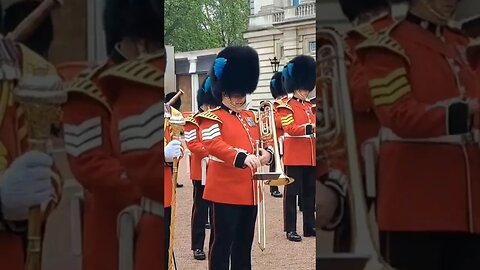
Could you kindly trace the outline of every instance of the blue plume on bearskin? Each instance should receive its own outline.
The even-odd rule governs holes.
[[[286,67],[287,71],[283,70],[283,74],[282,78],[283,82],[283,86],[288,93],[293,93],[293,91],[301,89],[311,91],[315,88],[316,80],[316,63],[314,58],[310,56],[304,55],[299,55],[293,59],[288,63]]]

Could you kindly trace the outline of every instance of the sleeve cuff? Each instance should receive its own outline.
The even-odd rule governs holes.
[[[246,168],[245,163],[245,159],[247,158],[247,154],[244,152],[237,152],[237,154],[234,161],[234,165],[236,168],[240,168],[242,169]]]
[[[305,130],[305,135],[312,135],[314,133],[314,129],[312,124],[307,124]]]
[[[347,198],[347,187],[346,178],[344,174],[337,170],[334,170],[328,174],[328,178],[326,176],[323,184],[337,193],[338,206],[332,219],[329,223],[321,229],[327,231],[332,231],[336,229],[342,222],[345,216],[345,210]]]
[[[463,134],[469,132],[470,127],[470,121],[469,108],[467,103],[462,101],[463,102],[456,102],[448,105],[447,110],[447,131],[449,135]]]
[[[271,154],[271,155],[270,159],[267,165],[269,165],[273,164],[274,158],[274,152],[273,147],[270,146],[265,150]]]

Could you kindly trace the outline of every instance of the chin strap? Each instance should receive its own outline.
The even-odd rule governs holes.
[[[455,12],[451,12],[453,13],[449,16],[445,16],[441,14],[431,5],[429,4],[427,0],[421,0],[421,1],[429,11],[433,14],[438,18],[446,22],[446,26],[451,21],[455,14]]]

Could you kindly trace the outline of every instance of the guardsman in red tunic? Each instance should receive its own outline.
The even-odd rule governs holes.
[[[299,198],[302,202],[303,212],[303,231],[305,237],[315,236],[315,195],[316,155],[315,124],[316,118],[312,110],[312,104],[307,100],[308,94],[315,88],[316,67],[315,60],[309,56],[302,55],[294,58],[285,66],[282,72],[282,78],[284,87],[289,93],[293,93],[293,97],[289,99],[285,102],[277,106],[278,116],[281,120],[281,125],[285,133],[284,148],[284,164],[286,167],[286,174],[295,179],[295,182],[285,187],[284,206],[284,229],[288,240],[297,242],[301,241],[301,236],[297,234],[296,225],[296,197],[299,193],[300,185],[304,188]],[[303,149],[299,153],[298,149]]]
[[[371,109],[371,100],[365,97],[369,90],[363,68],[355,55],[355,47],[362,42],[390,26],[394,23],[391,13],[390,3],[386,0],[366,0],[361,2],[353,0],[341,0],[340,4],[344,14],[354,27],[346,33],[344,37],[345,54],[347,59],[346,63],[350,95],[352,100],[354,124],[361,170],[364,174],[365,183],[368,187],[366,194],[370,204],[375,196],[374,190],[375,184],[376,144],[380,124],[375,114]],[[348,167],[343,141],[336,146],[341,150],[334,149],[329,157],[329,174],[322,177],[321,183],[317,183],[317,187],[322,193],[317,196],[317,220],[323,230],[335,230],[334,247],[335,252],[348,252],[351,247],[351,227],[349,207],[345,202]],[[337,202],[332,201],[332,191],[336,192],[333,196],[338,198]],[[326,185],[320,188],[319,185]]]
[[[120,230],[119,240],[120,246],[120,261],[128,264],[138,270],[159,269],[165,266],[165,260],[163,248],[165,240],[164,202],[164,185],[163,181],[164,173],[161,165],[165,159],[162,152],[164,135],[163,128],[164,95],[163,78],[165,67],[165,61],[163,45],[163,12],[156,10],[157,1],[144,0],[128,2],[118,0],[118,15],[124,14],[125,17],[120,16],[120,20],[125,19],[126,23],[120,31],[122,37],[121,46],[130,60],[122,64],[109,69],[102,73],[99,79],[99,83],[111,103],[111,130],[113,146],[113,150],[125,171],[123,178],[129,180],[129,184],[133,185],[130,192],[136,195],[138,190],[141,195],[141,210],[134,202],[119,215],[119,225]],[[135,227],[130,227],[131,231],[126,230],[131,224],[126,219],[130,216]],[[127,245],[134,241],[134,248]]]
[[[409,12],[404,21],[394,25],[380,35],[371,38],[357,46],[357,54],[364,67],[370,91],[369,95],[375,112],[381,124],[377,192],[377,216],[381,239],[383,255],[392,266],[399,269],[474,269],[479,265],[480,235],[480,173],[479,168],[480,157],[478,131],[478,99],[480,95],[480,86],[474,70],[470,67],[466,57],[467,38],[457,31],[446,26],[454,11],[458,0],[412,0]]]
[[[165,219],[165,243],[164,247],[165,265],[165,269],[169,269],[168,261],[170,245],[170,227],[172,219],[172,203],[173,199],[172,188],[173,175],[172,171],[173,167],[173,162],[174,158],[178,158],[182,156],[183,152],[182,143],[178,140],[172,138],[171,129],[169,120],[165,117],[164,126],[164,135],[165,139],[164,146],[164,197]],[[167,111],[166,114],[176,110],[172,107],[168,106],[170,112]]]
[[[2,86],[0,90],[0,269],[11,270],[24,270],[26,257],[24,242],[27,233],[28,223],[28,211],[32,206],[48,204],[50,209],[57,203],[61,192],[60,186],[55,184],[59,179],[58,174],[53,171],[54,159],[49,155],[34,151],[27,151],[27,133],[25,112],[14,100],[12,92],[15,86],[16,82],[1,76]],[[9,42],[2,44],[2,48],[9,48],[11,54],[16,48],[17,52],[16,58],[19,62],[19,76],[34,75],[38,70],[45,71],[50,75],[56,75],[55,68],[42,57],[47,53],[53,37],[44,35],[54,31],[46,20],[33,34],[38,38],[34,40],[30,39],[25,44],[26,46]],[[3,22],[6,29],[11,30],[34,9],[37,5],[15,3],[8,10],[8,16]],[[15,69],[10,60],[0,59],[8,69],[2,70],[2,74]],[[7,51],[2,50],[3,57],[7,56]]]
[[[209,259],[209,270],[251,269],[251,254],[257,213],[255,185],[253,175],[259,166],[270,164],[274,153],[269,146],[268,150],[259,147],[259,156],[256,155],[256,141],[260,140],[260,132],[258,122],[253,112],[245,109],[246,103],[246,95],[253,93],[257,86],[259,75],[259,60],[257,52],[249,47],[238,47],[232,46],[224,49],[217,56],[209,75],[212,79],[212,91],[217,98],[222,100],[222,105],[212,110],[202,113],[197,116],[202,132],[202,141],[209,154],[209,161],[206,184],[203,198],[212,202],[212,227],[214,239],[210,246]]]
[[[118,140],[119,159],[124,168],[125,172],[142,193],[141,203],[143,212],[136,229],[135,258],[135,269],[141,270],[145,269],[159,269],[164,267],[165,260],[162,248],[165,241],[164,201],[164,185],[162,181],[164,174],[161,164],[165,161],[162,153],[163,131],[163,103],[164,97],[162,81],[165,63],[163,52],[159,52],[130,61],[108,70],[101,75],[101,83],[107,85],[112,92],[112,128],[117,127],[116,136]],[[136,97],[132,103],[132,96]]]
[[[99,76],[106,70],[124,62],[126,58],[120,48],[120,43],[116,43],[112,50],[108,61],[102,65],[83,72],[67,85],[68,101],[64,106],[64,139],[70,167],[76,179],[84,189],[83,225],[82,248],[82,266],[84,270],[109,269],[114,270],[118,269],[118,254],[117,221],[118,214],[127,206],[139,202],[140,194],[125,173],[125,169],[121,164],[114,150],[115,145],[112,140],[111,121],[111,107],[104,90],[98,84]],[[110,39],[121,29],[122,24],[118,17],[117,7],[111,2],[106,6],[105,13],[106,37]],[[116,20],[118,29],[109,28],[110,20]]]
[[[59,190],[55,190],[52,179],[57,176],[52,170],[53,158],[46,154],[34,151],[26,152],[26,131],[24,113],[23,109],[13,101],[12,91],[14,86],[14,82],[7,83],[5,78],[1,78],[5,83],[1,90],[0,101],[0,215],[0,268],[7,270],[24,270],[26,257],[23,239],[26,235],[28,226],[27,222],[29,207],[40,205],[51,202],[56,203],[54,199],[59,197]],[[48,68],[50,73],[54,71],[54,67],[48,63],[39,56],[22,45],[20,49],[22,57],[22,74],[32,74],[36,68]]]
[[[187,148],[191,151],[190,172],[191,177],[194,188],[194,192],[193,196],[194,200],[192,209],[191,228],[191,234],[192,242],[191,246],[194,258],[198,260],[205,260],[206,256],[203,250],[205,237],[205,226],[208,220],[209,206],[209,202],[203,199],[204,189],[204,183],[202,183],[202,160],[208,157],[208,153],[201,141],[201,131],[198,123],[196,120],[198,114],[209,110],[218,106],[220,102],[213,95],[211,91],[211,80],[208,76],[202,84],[202,86],[197,93],[197,103],[199,107],[199,113],[191,115],[186,119],[185,132],[185,137]]]
[[[277,71],[272,77],[270,81],[270,91],[272,96],[275,100],[274,105],[275,107],[288,99],[288,93],[284,90],[281,77],[282,73]],[[282,193],[279,190],[278,186],[270,186],[270,192],[273,197],[279,198],[283,197]],[[283,128],[282,130],[280,119],[275,118],[276,124],[275,122],[277,128],[276,133],[279,138],[283,138]],[[279,141],[279,149],[282,149],[283,143]],[[271,171],[275,169],[273,165],[270,167]],[[284,153],[280,153],[281,156]]]

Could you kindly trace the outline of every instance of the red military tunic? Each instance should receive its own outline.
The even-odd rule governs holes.
[[[68,86],[69,99],[64,108],[64,119],[65,141],[70,167],[76,179],[85,189],[84,229],[83,268],[87,270],[104,269],[116,270],[118,266],[118,256],[117,219],[118,215],[125,207],[139,202],[140,193],[125,174],[125,168],[121,165],[116,148],[112,129],[111,110],[105,95],[106,90],[99,87],[99,76],[106,70],[119,62],[111,61],[89,72],[82,74]]]
[[[371,102],[382,127],[378,174],[378,221],[380,230],[399,231],[431,231],[480,232],[480,177],[479,168],[480,156],[478,143],[445,143],[448,140],[462,142],[461,136],[452,135],[454,125],[457,130],[467,129],[468,113],[465,109],[455,111],[451,105],[459,101],[462,97],[479,98],[479,83],[474,72],[469,66],[463,54],[467,41],[464,37],[448,29],[441,35],[445,42],[434,34],[413,23],[406,21],[392,27],[384,34],[368,40],[358,46],[357,50],[368,80]],[[449,118],[454,112],[458,119]],[[478,123],[474,122],[473,128],[478,129]],[[423,142],[419,138],[430,142]]]
[[[8,87],[0,89],[0,172],[3,173],[14,160],[27,151],[28,146],[26,142],[27,136],[27,130],[25,124],[24,112],[18,104],[14,102],[13,96],[11,91],[15,85],[13,80]],[[22,238],[8,231],[0,224],[0,269],[5,270],[25,270],[25,258],[24,249]],[[49,75],[56,74],[55,68],[40,56],[24,46],[20,45],[18,46],[21,62],[22,75],[33,74],[38,68],[48,72]],[[54,187],[58,197],[60,197],[61,187],[54,181]]]
[[[243,163],[247,154],[255,154],[255,142],[260,139],[260,132],[256,117],[252,111],[245,110],[237,114],[222,106],[206,112],[201,113],[197,117],[202,133],[202,140],[203,144],[210,155],[210,159],[207,172],[207,183],[205,187],[203,199],[210,201],[220,203],[238,205],[256,205],[253,176],[254,171],[249,168],[243,168]]]
[[[354,113],[355,129],[357,140],[357,145],[360,154],[361,152],[361,145],[367,140],[377,136],[380,126],[377,118],[371,109],[372,107],[371,100],[365,98],[369,90],[368,86],[368,82],[360,62],[356,60],[355,52],[355,48],[363,41],[392,25],[394,22],[390,15],[386,13],[382,16],[375,18],[372,22],[358,27],[347,33],[347,35],[345,39],[351,53],[352,63],[348,70],[349,88],[351,95],[353,109]]]
[[[191,115],[186,119],[185,132],[185,139],[187,147],[191,152],[190,173],[190,178],[194,181],[202,181],[201,161],[203,158],[208,157],[208,153],[203,145],[201,141],[201,131],[198,123],[195,119],[198,114]]]
[[[295,98],[291,98],[286,102],[277,106],[278,116],[280,119],[281,125],[285,133],[284,148],[284,166],[316,166],[316,141],[314,136],[306,135],[307,125],[315,126],[316,118],[312,110],[312,104],[308,101],[301,101]]]
[[[109,88],[109,95],[112,101],[112,130],[118,139],[116,146],[120,160],[125,169],[127,174],[141,192],[144,201],[152,202],[157,207],[152,212],[144,211],[137,228],[137,232],[135,248],[135,269],[139,270],[160,269],[164,266],[165,260],[161,251],[165,240],[163,208],[164,194],[164,186],[163,182],[164,174],[162,167],[164,161],[163,144],[164,136],[162,123],[164,104],[163,76],[165,67],[164,52],[158,54],[144,56],[113,68],[102,74],[101,83]]]

